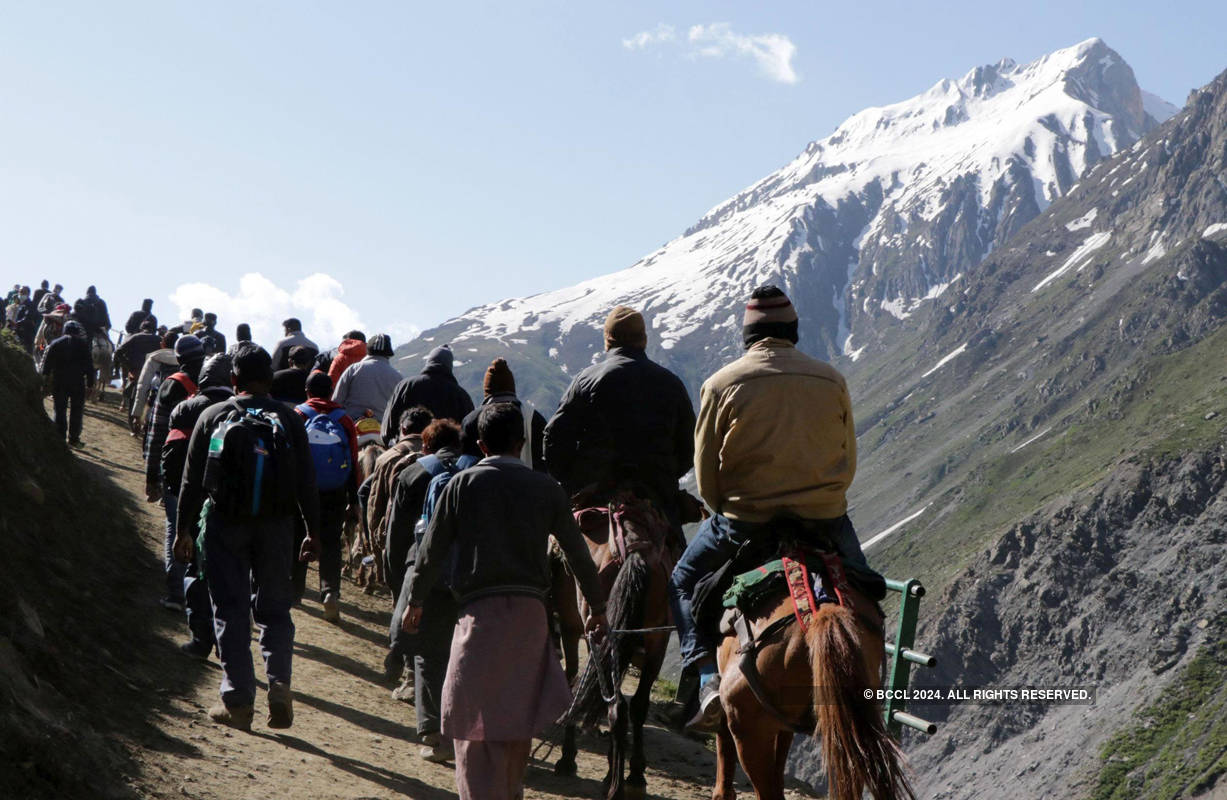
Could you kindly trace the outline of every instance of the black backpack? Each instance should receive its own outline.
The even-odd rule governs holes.
[[[210,440],[203,482],[215,512],[224,518],[236,521],[250,521],[293,514],[296,502],[296,456],[291,439],[279,415],[272,409],[236,405],[217,420]]]

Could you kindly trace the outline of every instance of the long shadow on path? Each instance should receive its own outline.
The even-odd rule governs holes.
[[[283,744],[297,751],[326,759],[337,768],[357,777],[377,784],[388,790],[418,800],[456,800],[456,795],[449,791],[428,784],[418,779],[407,776],[348,757],[330,753],[313,744],[289,735],[258,733],[253,735]]]

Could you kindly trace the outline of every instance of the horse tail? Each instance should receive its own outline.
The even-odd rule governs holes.
[[[591,655],[574,688],[574,700],[570,709],[560,722],[564,724],[594,724],[607,712],[607,705],[603,696],[601,669],[606,670],[604,681],[614,678],[612,689],[617,690],[630,664],[630,660],[641,637],[633,635],[621,636],[611,634]],[[607,607],[607,616],[611,630],[631,630],[642,626],[651,572],[650,566],[641,553],[630,553],[619,570],[611,589]],[[616,657],[616,674],[609,669],[610,659]]]
[[[856,618],[851,609],[835,604],[824,604],[818,609],[805,636],[810,655],[815,688],[813,700],[824,764],[828,775],[832,800],[859,800],[866,788],[876,800],[915,799],[905,773],[903,755],[895,741],[889,735],[877,704],[864,700],[863,691],[880,685],[872,677],[863,656]]]

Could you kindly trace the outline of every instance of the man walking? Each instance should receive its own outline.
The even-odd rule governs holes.
[[[283,322],[284,338],[277,343],[272,355],[272,363],[274,371],[286,369],[290,366],[289,361],[289,354],[291,347],[302,346],[310,350],[310,357],[312,361],[319,352],[319,347],[303,334],[301,321],[296,318],[288,318]]]
[[[473,410],[474,406],[471,396],[459,385],[453,373],[454,354],[447,344],[434,348],[427,356],[425,366],[420,374],[406,378],[398,384],[386,406],[382,419],[381,433],[385,443],[390,444],[397,439],[396,426],[404,410],[419,405],[426,407],[437,419],[451,419],[459,423]]]
[[[291,681],[294,628],[290,613],[293,522],[296,515],[304,517],[307,533],[298,558],[309,560],[318,555],[319,499],[305,426],[295,412],[268,397],[273,371],[269,354],[257,345],[240,346],[233,363],[236,397],[204,410],[192,433],[180,493],[175,553],[184,564],[191,560],[202,509],[205,517],[201,534],[205,572],[212,601],[219,655],[222,665],[221,702],[209,710],[209,717],[217,723],[249,731],[254,714],[256,685],[250,650],[250,620],[258,625],[268,684],[269,728],[289,728],[293,719]]]
[[[69,446],[79,447],[83,445],[80,436],[83,426],[83,410],[86,389],[94,386],[94,372],[88,341],[83,327],[77,321],[68,321],[64,327],[64,334],[51,343],[44,355],[41,371],[44,376],[51,378],[56,428],[61,438],[68,437]]]
[[[446,569],[459,609],[442,696],[442,734],[455,740],[456,782],[461,800],[507,800],[520,797],[533,737],[556,719],[570,702],[570,693],[549,637],[544,599],[549,587],[548,548],[551,534],[558,542],[592,611],[585,628],[595,635],[605,635],[604,599],[588,548],[573,518],[567,495],[554,480],[519,461],[524,437],[522,412],[513,404],[491,404],[482,409],[478,432],[486,459],[449,480],[425,534],[408,586],[409,604],[400,619],[406,631],[415,632],[424,622],[424,604]]]

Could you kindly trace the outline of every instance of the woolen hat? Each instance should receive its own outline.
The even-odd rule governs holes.
[[[250,342],[243,342],[236,347],[232,365],[235,376],[245,381],[271,381],[273,377],[272,362],[271,357],[265,349]]]
[[[505,359],[497,357],[490,365],[486,371],[483,383],[484,396],[488,397],[498,394],[515,394],[516,389],[514,377]]]
[[[391,357],[394,353],[390,337],[386,334],[376,334],[370,341],[367,346],[367,351],[368,355],[384,357]]]
[[[783,323],[796,322],[798,318],[794,307],[785,293],[776,287],[772,286],[764,286],[754,292],[746,306],[743,322],[744,327],[761,323]]]
[[[630,347],[640,349],[646,349],[647,339],[645,320],[639,312],[626,306],[617,306],[610,313],[606,319],[604,326],[604,338],[606,351],[615,347]]]
[[[309,397],[324,398],[330,398],[332,393],[333,387],[332,381],[328,374],[318,370],[310,373],[306,380],[305,389]]]
[[[200,339],[193,335],[185,335],[178,338],[174,347],[176,358],[181,364],[187,362],[197,359],[203,358],[205,354],[203,344]]]

